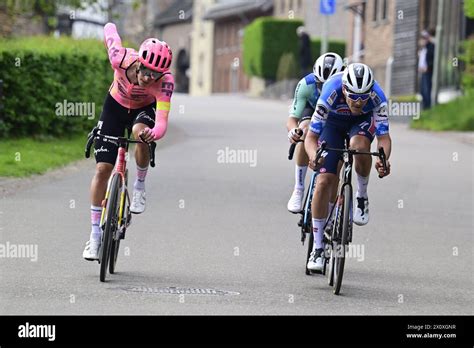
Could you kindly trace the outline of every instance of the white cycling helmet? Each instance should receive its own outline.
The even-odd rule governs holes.
[[[360,63],[353,63],[348,66],[344,72],[342,78],[342,83],[350,92],[355,93],[366,93],[371,90],[375,82],[373,73],[370,67],[364,64]]]
[[[343,61],[341,57],[335,53],[329,52],[320,56],[316,61],[313,67],[313,72],[316,77],[320,82],[324,82],[328,79],[333,75],[341,71],[343,67]]]

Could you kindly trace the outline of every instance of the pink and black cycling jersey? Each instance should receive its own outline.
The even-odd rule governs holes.
[[[112,23],[107,23],[104,28],[104,36],[110,62],[114,71],[114,79],[108,93],[122,106],[129,109],[138,109],[148,105],[156,101],[157,105],[156,110],[156,125],[153,130],[157,137],[161,137],[163,132],[161,120],[166,117],[170,109],[170,102],[174,87],[174,79],[172,75],[169,71],[164,73],[158,80],[147,87],[141,87],[130,82],[127,76],[127,71],[138,59],[138,52],[133,49],[123,47],[115,25]]]

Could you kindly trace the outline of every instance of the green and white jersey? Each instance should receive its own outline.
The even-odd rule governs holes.
[[[300,120],[303,116],[303,112],[307,106],[313,109],[315,108],[317,101],[319,97],[319,92],[317,88],[317,81],[315,76],[312,72],[300,80],[296,87],[295,92],[294,99],[290,109],[290,117],[295,117]]]

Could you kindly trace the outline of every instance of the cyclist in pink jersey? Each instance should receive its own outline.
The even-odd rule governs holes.
[[[136,214],[141,213],[145,210],[145,179],[150,160],[147,143],[162,138],[166,132],[167,128],[171,97],[174,89],[174,79],[169,70],[172,60],[172,50],[165,42],[155,38],[149,38],[142,43],[138,52],[130,48],[122,47],[121,40],[114,23],[107,23],[104,28],[104,38],[110,62],[114,71],[114,79],[105,100],[103,110],[98,125],[101,133],[114,136],[124,136],[126,128],[133,134],[136,139],[140,139],[145,143],[136,145],[135,155],[137,171],[131,207],[131,211]],[[117,155],[118,149],[116,144],[102,140],[96,140],[95,145],[96,171],[91,183],[91,215],[92,231],[82,256],[87,260],[98,260],[98,253],[101,241],[100,217],[102,208],[101,203],[104,198],[108,180],[112,172]]]

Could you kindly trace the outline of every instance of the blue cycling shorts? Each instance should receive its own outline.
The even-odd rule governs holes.
[[[372,142],[375,135],[375,123],[371,114],[367,115],[355,116],[348,117],[348,116],[329,115],[325,125],[324,126],[318,142],[326,141],[327,147],[343,149],[345,136],[347,135],[351,138],[357,135],[365,136]],[[320,169],[320,173],[330,173],[337,174],[337,167],[339,160],[342,160],[342,154],[337,152],[328,150],[328,152],[323,165]]]

